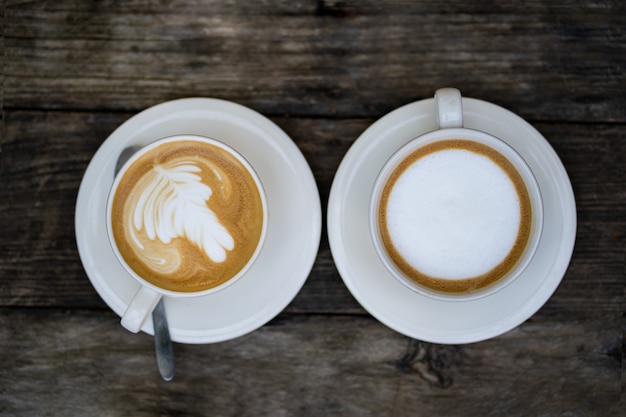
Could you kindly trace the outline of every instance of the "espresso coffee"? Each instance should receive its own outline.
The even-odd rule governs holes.
[[[124,260],[133,271],[147,281],[163,289],[180,292],[193,292],[206,290],[220,285],[235,276],[253,257],[262,235],[264,222],[264,208],[260,190],[248,168],[230,152],[216,145],[198,140],[186,139],[162,143],[142,154],[124,170],[114,194],[111,209],[111,227],[116,246]]]
[[[419,148],[405,157],[390,174],[382,190],[377,213],[380,236],[389,258],[404,275],[420,285],[445,293],[466,293],[481,289],[496,282],[506,275],[521,257],[528,241],[532,223],[532,210],[527,188],[520,174],[508,159],[492,148],[476,141],[461,139],[452,139],[434,142]]]

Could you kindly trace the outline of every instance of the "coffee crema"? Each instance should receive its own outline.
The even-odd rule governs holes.
[[[494,149],[475,141],[460,139],[449,139],[428,144],[407,155],[394,169],[386,181],[379,202],[377,215],[381,240],[390,259],[402,273],[416,283],[434,290],[447,293],[466,293],[481,289],[495,283],[507,274],[522,256],[530,234],[532,219],[532,210],[528,191],[522,178],[510,161]]]
[[[210,143],[192,139],[162,143],[133,161],[120,180],[113,198],[111,213],[112,232],[119,252],[129,267],[145,280],[167,290],[182,292],[203,291],[220,285],[235,276],[253,257],[262,235],[264,222],[264,210],[262,198],[254,178],[243,163],[228,151]]]

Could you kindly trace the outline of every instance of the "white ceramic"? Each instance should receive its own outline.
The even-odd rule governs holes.
[[[427,99],[408,104],[389,113],[370,126],[355,142],[341,162],[332,185],[328,206],[328,235],[333,258],[345,284],[360,304],[371,314],[385,325],[409,337],[434,343],[453,344],[477,342],[497,336],[511,330],[532,316],[553,294],[564,275],[572,255],[576,232],[576,210],[574,196],[568,176],[558,156],[540,133],[517,115],[496,105],[472,98],[462,98],[464,127],[486,132],[506,142],[522,156],[535,175],[543,198],[544,222],[540,241],[535,256],[519,278],[497,293],[476,300],[454,303],[430,298],[406,288],[388,272],[378,258],[369,235],[368,220],[369,199],[378,172],[394,152],[414,138],[437,128],[434,99]]]
[[[264,246],[254,264],[238,281],[219,292],[196,298],[176,298],[164,297],[172,340],[183,343],[212,343],[231,339],[248,333],[262,326],[283,310],[294,298],[310,273],[319,247],[321,232],[321,209],[318,191],[311,170],[297,146],[278,126],[260,114],[246,107],[224,100],[204,98],[187,98],[163,103],[142,111],[118,127],[104,142],[93,157],[84,175],[78,194],[75,217],[76,238],[81,261],[94,288],[114,312],[121,317],[140,285],[118,263],[106,237],[106,200],[113,181],[115,165],[120,152],[127,146],[135,145],[144,146],[156,138],[184,134],[212,137],[225,143],[241,154],[254,168],[264,186],[270,215]],[[152,321],[149,317],[141,329],[152,335]]]

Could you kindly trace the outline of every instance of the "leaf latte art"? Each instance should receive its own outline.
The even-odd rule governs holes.
[[[207,207],[205,203],[211,197],[212,189],[201,182],[201,178],[196,173],[202,170],[196,166],[172,163],[162,166],[156,166],[137,184],[142,190],[134,210],[133,223],[134,229],[141,231],[145,226],[145,231],[149,239],[153,240],[157,237],[163,244],[169,244],[172,239],[182,237],[199,246],[213,262],[223,262],[226,258],[226,250],[233,250],[234,242],[228,231],[221,223],[213,211]],[[136,238],[137,245],[143,249],[141,242]],[[130,232],[136,237],[133,228],[129,225]],[[164,260],[158,263],[163,264]]]
[[[160,287],[176,291],[198,291],[218,286],[237,274],[254,254],[262,232],[263,220],[263,207],[259,191],[253,178],[242,163],[227,151],[208,143],[191,141],[163,143],[134,160],[121,179],[115,194],[112,210],[113,230],[117,246],[125,261],[138,275]]]

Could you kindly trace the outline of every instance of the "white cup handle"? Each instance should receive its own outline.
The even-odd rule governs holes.
[[[138,333],[143,326],[148,317],[156,306],[162,295],[150,288],[142,285],[133,298],[126,310],[121,320],[122,326],[133,333]]]
[[[438,128],[459,128],[463,127],[463,118],[462,99],[460,91],[454,88],[443,88],[437,90],[434,97]]]

